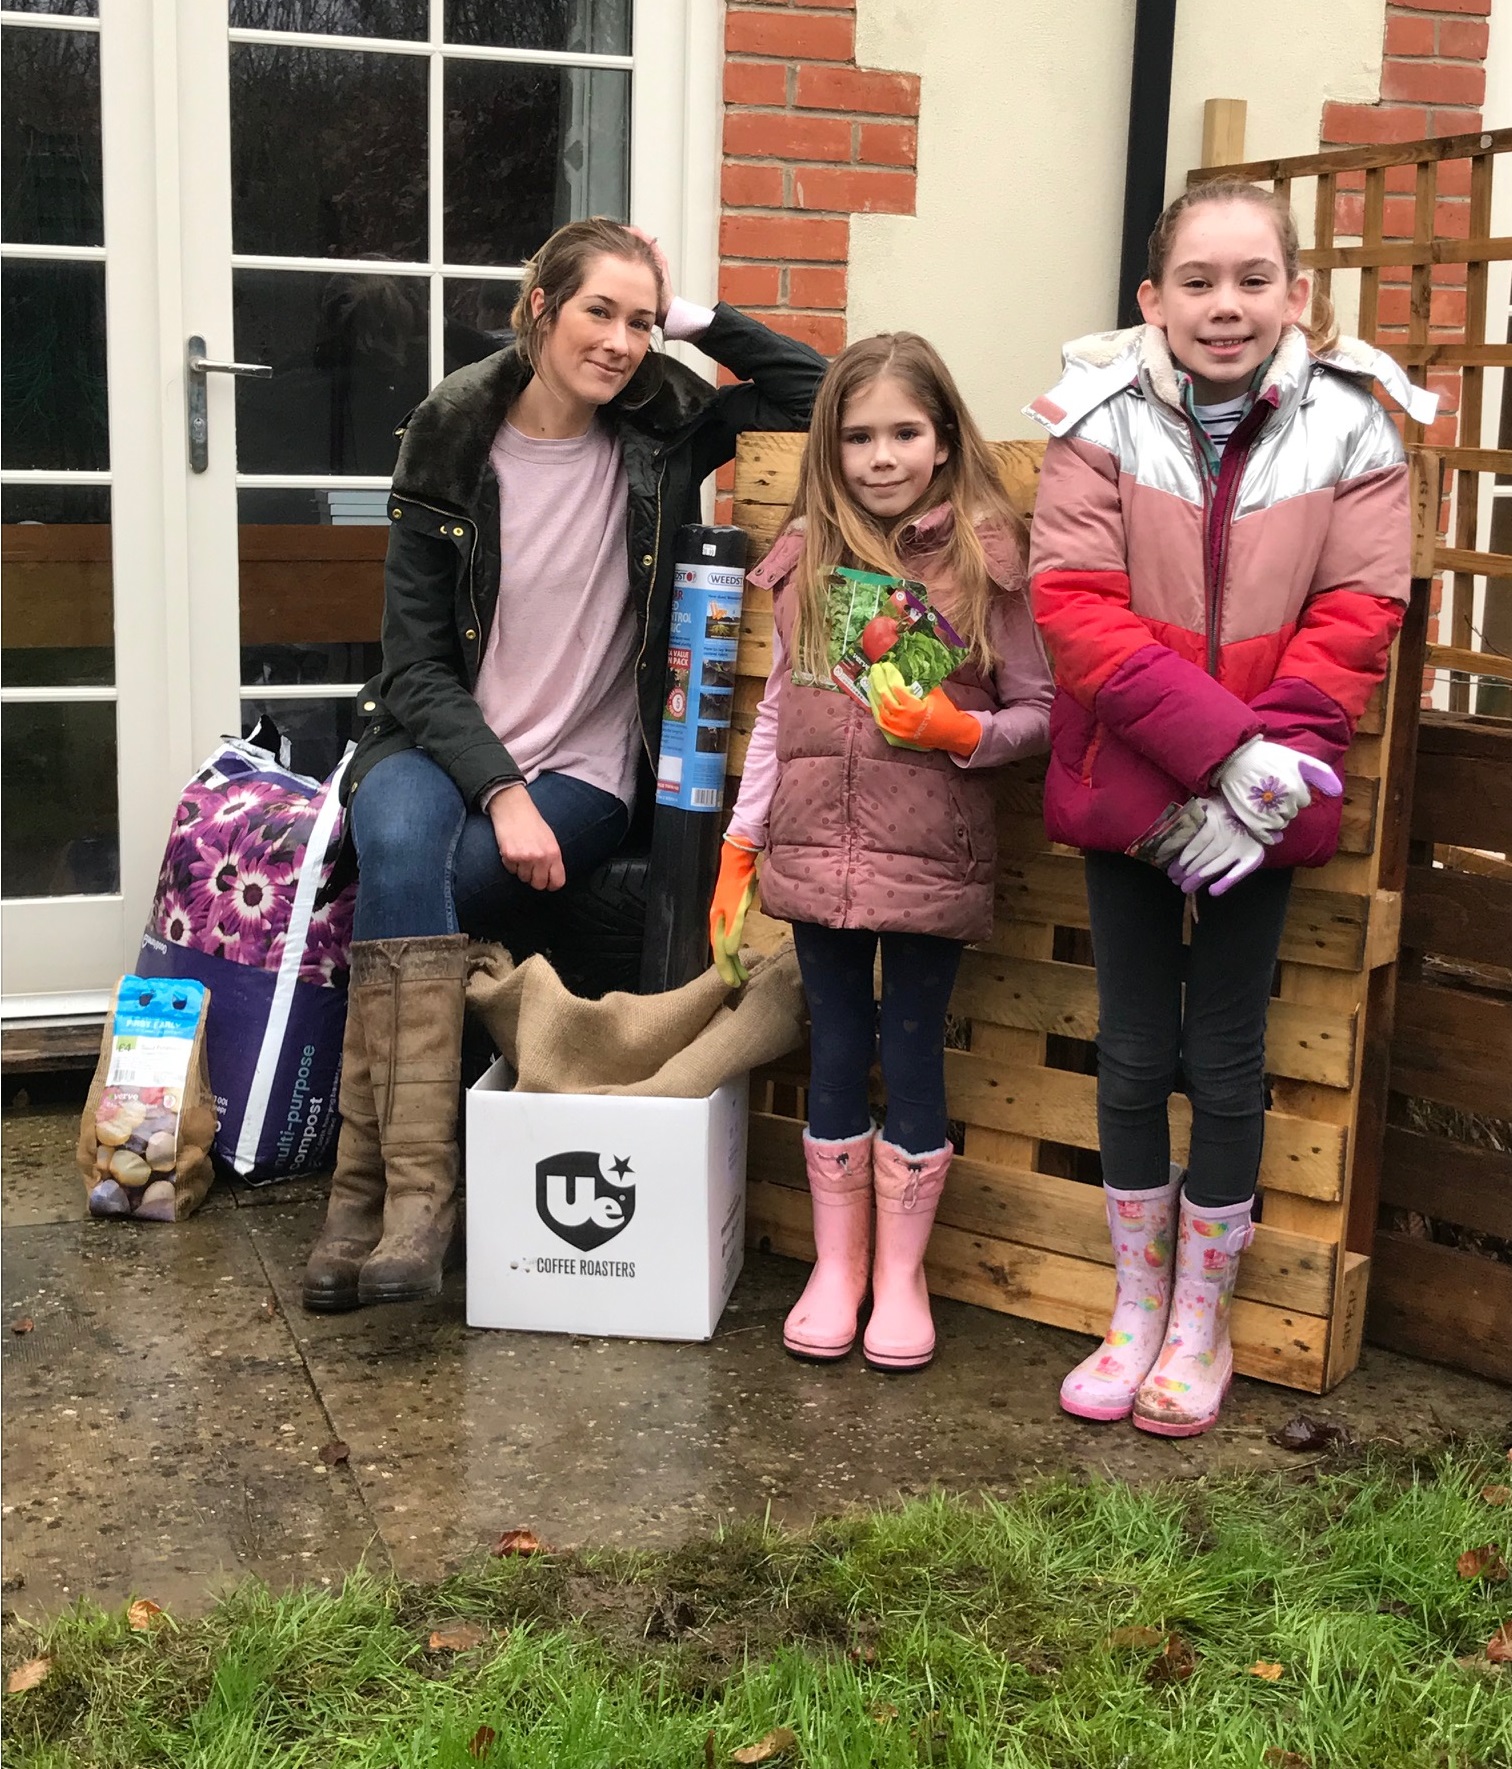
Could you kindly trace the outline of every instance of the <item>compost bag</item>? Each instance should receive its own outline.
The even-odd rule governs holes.
[[[332,892],[332,873],[344,835],[339,789],[347,757],[325,782],[294,773],[285,764],[287,751],[271,721],[262,720],[246,740],[223,739],[181,794],[137,964],[141,975],[198,980],[211,991],[205,1047],[219,1120],[213,1151],[221,1166],[256,1184],[328,1166],[339,1127],[337,1095],[347,999],[348,964],[355,886]]]

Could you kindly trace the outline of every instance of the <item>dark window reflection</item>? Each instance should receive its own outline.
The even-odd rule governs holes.
[[[3,754],[3,838],[0,842],[0,889],[8,897],[114,893],[120,886],[117,793],[116,708],[112,702],[8,704],[0,721],[0,750]]]
[[[50,487],[21,485],[6,487],[0,505],[0,556],[3,560],[3,589],[0,593],[0,673],[7,687],[110,685],[114,680],[112,569],[109,490],[103,487]]]
[[[429,0],[229,0],[229,21],[232,27],[423,41],[427,37]]]
[[[630,24],[631,0],[445,0],[445,40],[459,44],[515,47],[602,54],[629,54],[631,45]]]
[[[239,359],[271,363],[275,371],[271,380],[237,380],[238,469],[251,473],[389,475],[397,452],[396,427],[425,394],[428,384],[428,292],[423,277],[244,270],[233,272],[235,349]]]
[[[96,33],[14,27],[1,32],[4,104],[0,112],[0,236],[9,241],[36,244],[95,245],[103,244],[100,108],[99,39]]]
[[[427,257],[427,59],[418,56],[241,44],[230,49],[233,243],[237,252],[302,257],[382,257],[415,260]]]
[[[494,353],[514,341],[509,319],[520,287],[514,280],[480,279],[447,279],[444,284],[444,373],[448,373]]]
[[[9,260],[0,271],[0,326],[5,342],[0,380],[0,461],[6,468],[96,470],[108,468],[108,413],[106,388],[105,271],[104,263]]]
[[[80,17],[97,17],[99,11],[98,0],[5,0],[5,10],[34,14]]]
[[[291,765],[296,772],[324,780],[339,761],[347,742],[356,737],[357,713],[354,695],[318,699],[244,698],[241,707],[243,734],[248,735],[261,717],[270,717],[280,736],[290,741]]]
[[[546,67],[470,60],[447,62],[445,73],[445,256],[453,264],[522,262],[562,223],[588,215],[627,216],[628,206],[630,74],[626,71]]]

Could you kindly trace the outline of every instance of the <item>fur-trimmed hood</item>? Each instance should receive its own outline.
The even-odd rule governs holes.
[[[1057,385],[1022,410],[1056,436],[1063,436],[1105,400],[1137,383],[1151,396],[1176,409],[1182,408],[1180,373],[1162,328],[1146,324],[1120,330],[1089,334],[1063,346],[1063,374]],[[1361,381],[1377,380],[1416,422],[1430,423],[1437,411],[1438,396],[1413,384],[1399,363],[1384,352],[1358,338],[1341,338],[1326,354],[1314,355],[1301,328],[1289,325],[1283,333],[1257,394],[1280,406],[1304,396],[1313,373],[1333,372]]]
[[[410,414],[398,433],[402,439],[393,479],[394,493],[466,512],[476,496],[500,425],[534,371],[513,344],[444,378]],[[701,415],[715,395],[715,387],[678,360],[658,352],[648,354],[625,389],[602,409],[609,422],[663,438],[674,438]]]

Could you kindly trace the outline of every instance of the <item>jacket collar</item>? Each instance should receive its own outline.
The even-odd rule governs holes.
[[[446,377],[406,419],[394,473],[394,489],[399,494],[465,511],[476,498],[494,440],[508,410],[533,373],[513,344]],[[713,386],[675,358],[650,353],[625,389],[602,409],[613,426],[668,439],[677,437],[701,416],[716,394]]]

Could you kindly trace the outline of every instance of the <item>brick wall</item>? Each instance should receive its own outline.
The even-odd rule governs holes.
[[[777,328],[832,354],[845,344],[851,214],[873,212],[912,213],[915,204],[919,76],[856,66],[854,0],[776,0],[765,4],[731,4],[726,13],[719,293]],[[729,471],[719,480],[719,520],[728,520]]]

